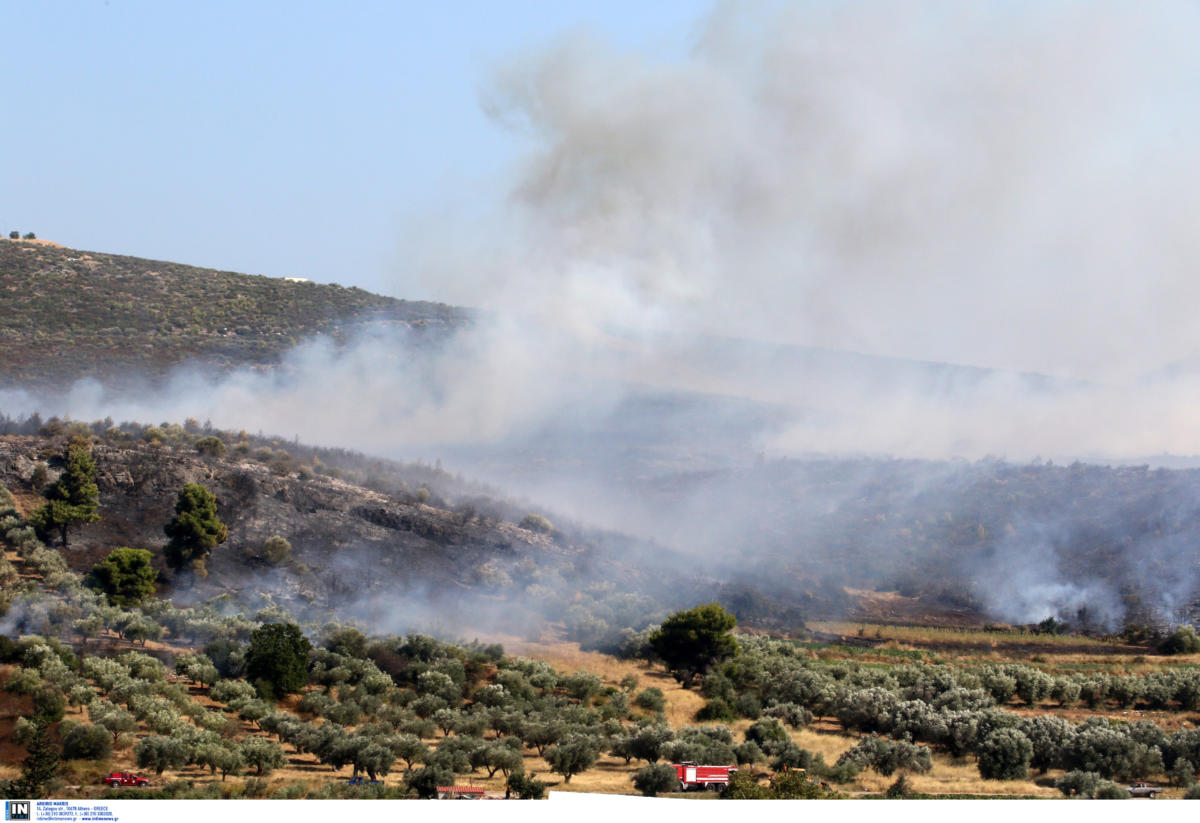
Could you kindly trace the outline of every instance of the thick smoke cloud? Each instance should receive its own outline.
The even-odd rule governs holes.
[[[193,418],[403,457],[436,456],[582,518],[657,538],[686,540],[700,554],[723,550],[752,524],[735,488],[696,488],[671,506],[639,500],[646,481],[676,473],[747,467],[762,455],[861,454],[908,457],[1140,459],[1155,454],[1200,455],[1197,301],[1200,284],[1190,270],[1200,248],[1200,124],[1191,86],[1200,68],[1200,10],[1183,2],[1153,5],[993,3],[722,5],[700,24],[692,52],[682,61],[622,52],[583,32],[499,63],[482,96],[497,125],[523,133],[528,150],[496,205],[446,211],[406,228],[395,293],[482,307],[477,324],[434,351],[410,348],[407,335],[377,328],[343,349],[317,339],[295,349],[279,372],[243,371],[212,383],[187,372],[139,397],[82,384],[58,404],[14,395],[1,399],[6,410],[148,420]],[[1053,579],[1051,591],[1019,586],[1029,605],[1007,596],[1004,615],[1040,619],[1047,603],[1111,602],[1115,596]],[[687,529],[671,518],[702,514],[712,522]],[[1176,609],[1189,592],[1163,593]],[[1002,551],[1001,567],[1021,560]]]
[[[555,310],[584,303],[594,318],[631,325],[647,318],[677,327],[880,354],[1107,380],[1136,374],[1198,351],[1200,335],[1189,314],[1198,292],[1189,268],[1198,248],[1192,227],[1199,212],[1196,110],[1186,102],[1200,59],[1193,47],[1200,11],[1175,2],[1148,9],[1110,4],[867,4],[800,4],[760,14],[725,6],[707,21],[691,58],[677,63],[616,51],[586,36],[574,36],[504,66],[487,99],[498,120],[528,133],[533,148],[514,189],[520,213],[511,254],[520,272],[499,277],[520,306],[544,294]],[[478,277],[453,277],[460,301],[494,296],[494,268],[481,264]]]
[[[764,432],[755,446],[772,453],[855,452],[909,456],[1116,456],[1200,452],[1200,434],[1192,414],[1200,383],[1187,377],[1189,359],[1200,353],[1200,327],[1191,317],[1200,286],[1191,273],[1200,203],[1200,121],[1187,100],[1200,57],[1193,47],[1200,11],[1174,2],[1147,9],[1114,4],[865,4],[719,8],[700,23],[693,52],[682,61],[620,51],[581,33],[500,63],[483,96],[498,124],[524,132],[528,148],[504,203],[459,211],[488,218],[457,223],[444,213],[407,237],[395,291],[484,307],[480,323],[433,357],[414,358],[402,338],[379,331],[340,351],[318,340],[294,351],[284,376],[244,373],[211,387],[184,374],[165,392],[138,404],[79,389],[69,412],[147,418],[204,415],[218,422],[379,450],[497,441],[527,434],[562,412],[600,418],[619,405],[631,386],[738,397],[792,410],[795,419]],[[739,345],[741,340],[807,344],[874,355],[986,367],[994,372],[923,370],[910,364],[777,356],[777,350]],[[1053,375],[1052,384],[1029,379],[1028,371]]]

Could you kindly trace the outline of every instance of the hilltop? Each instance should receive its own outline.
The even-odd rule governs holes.
[[[394,299],[352,287],[222,271],[140,258],[71,249],[47,242],[0,240],[0,344],[6,355],[0,363],[0,383],[26,388],[55,386],[89,376],[118,386],[135,378],[159,377],[187,361],[217,373],[245,365],[268,366],[278,363],[285,352],[304,339],[321,333],[340,343],[367,324],[376,322],[413,331],[416,343],[430,343],[469,320],[468,312],[442,304]]]

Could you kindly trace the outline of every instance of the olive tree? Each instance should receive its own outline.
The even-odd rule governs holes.
[[[1028,776],[1028,768],[1033,752],[1033,747],[1028,738],[1018,730],[1005,728],[995,730],[981,742],[978,752],[978,768],[981,776],[985,779],[1008,780],[1023,779]]]
[[[889,776],[898,770],[921,772],[928,772],[932,767],[931,751],[928,747],[901,740],[895,741],[872,736],[863,739],[839,758],[836,765],[841,766],[851,764],[860,768],[870,768],[884,776]]]
[[[592,767],[598,758],[600,750],[598,743],[593,739],[585,736],[575,736],[548,748],[543,756],[553,771],[563,775],[565,783],[569,783],[573,775],[583,772]]]
[[[139,768],[153,769],[156,775],[161,775],[165,769],[180,769],[188,762],[189,754],[186,746],[179,740],[169,737],[158,735],[143,738],[134,748],[134,754],[136,763]]]

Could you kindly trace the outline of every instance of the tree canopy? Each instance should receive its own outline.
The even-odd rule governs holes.
[[[116,548],[93,567],[86,580],[88,586],[104,593],[112,604],[123,608],[154,594],[157,572],[153,567],[151,554],[148,550],[126,547]]]
[[[276,696],[300,691],[307,682],[308,656],[313,647],[294,623],[267,623],[254,630],[246,656],[246,673],[249,680],[254,683],[259,692]]]
[[[95,480],[95,466],[88,443],[82,438],[73,438],[65,449],[63,458],[65,466],[60,478],[44,492],[48,502],[31,516],[31,522],[40,533],[46,534],[55,530],[59,532],[64,549],[68,547],[68,532],[72,527],[98,521],[98,487]]]
[[[686,687],[690,686],[696,676],[704,673],[712,665],[737,653],[738,645],[731,632],[736,625],[736,618],[717,603],[710,603],[670,615],[650,638],[649,643],[654,652],[662,659],[675,677]]]
[[[217,515],[217,502],[215,496],[201,484],[188,483],[180,490],[175,508],[175,517],[163,528],[170,541],[164,549],[168,564],[175,569],[191,568],[202,575],[206,574],[205,559],[212,549],[227,539],[228,531]]]

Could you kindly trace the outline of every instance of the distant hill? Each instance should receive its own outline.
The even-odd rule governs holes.
[[[157,377],[190,360],[207,369],[220,372],[248,364],[267,365],[277,363],[284,352],[305,338],[321,333],[341,342],[357,328],[372,321],[393,324],[418,331],[418,338],[429,342],[470,320],[466,311],[441,304],[393,299],[354,288],[214,270],[174,263],[71,249],[48,243],[0,240],[0,385],[47,387],[90,376],[117,384],[131,378]]]

